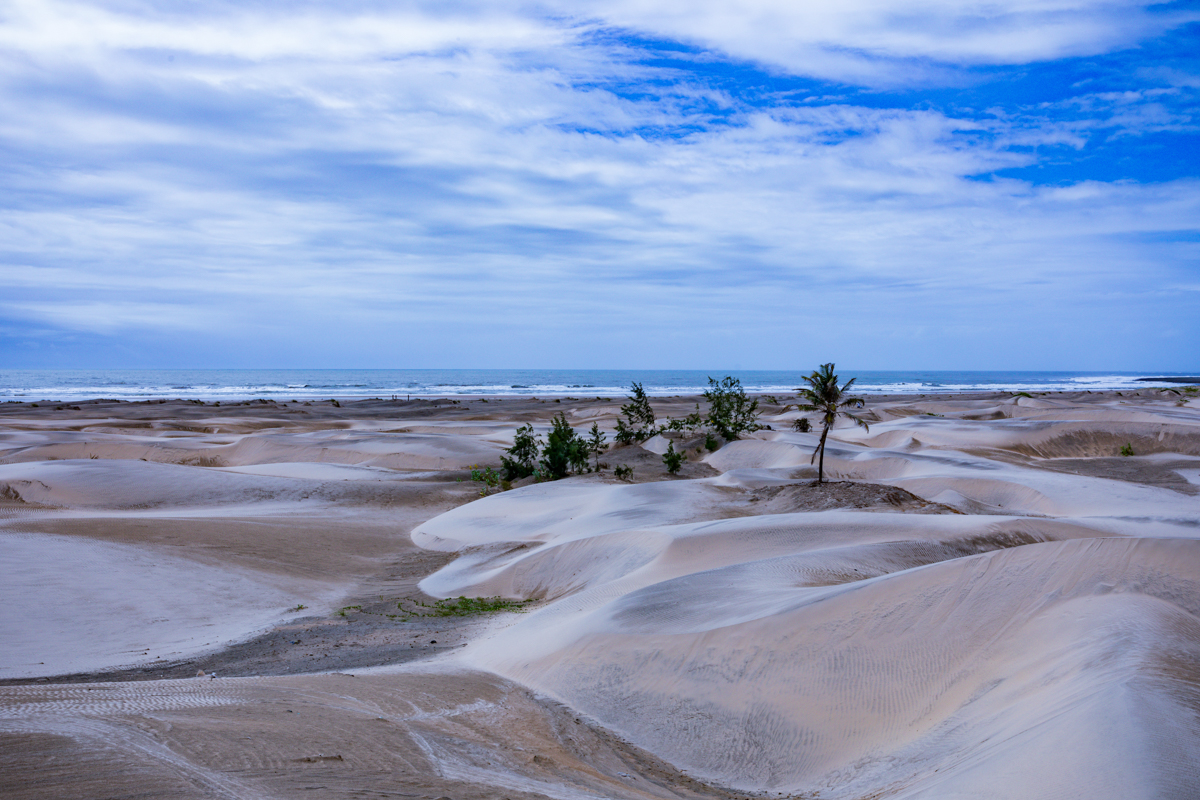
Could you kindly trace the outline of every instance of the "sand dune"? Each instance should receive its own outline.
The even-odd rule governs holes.
[[[1141,395],[1001,396],[872,399],[870,430],[835,428],[824,465],[835,485],[811,486],[816,435],[790,431],[796,411],[764,405],[769,429],[695,457],[687,477],[669,479],[659,461],[669,435],[605,457],[637,466],[632,484],[593,474],[480,497],[463,468],[495,463],[520,423],[545,431],[552,412],[611,429],[617,404],[607,401],[291,406],[104,405],[67,413],[4,410],[0,418],[0,599],[11,614],[1,629],[0,678],[125,668],[93,677],[152,678],[155,660],[222,670],[220,679],[0,686],[0,792],[13,797],[94,796],[97,791],[177,797],[403,796],[472,798],[733,797],[876,798],[1192,798],[1200,771],[1200,412],[1148,390]],[[525,612],[483,618],[399,617],[418,600],[461,595],[534,600]],[[661,415],[689,413],[693,398],[656,401]]]
[[[1174,723],[1186,727],[1198,696],[1189,677],[1171,674],[1161,655],[1195,668],[1200,661],[1194,603],[1178,604],[1179,594],[1195,597],[1200,566],[1192,541],[1094,539],[1026,545],[998,552],[954,558],[954,548],[873,546],[768,558],[664,580],[611,597],[595,591],[590,609],[575,601],[568,618],[525,620],[482,645],[474,663],[485,664],[587,712],[640,745],[711,781],[752,791],[867,793],[884,781],[895,789],[929,790],[943,781],[928,774],[956,765],[970,751],[977,781],[996,782],[1018,761],[1022,774],[992,796],[1032,797],[1056,783],[1088,796],[1112,796],[1112,758],[1155,730],[1128,718],[1131,707],[1145,703],[1175,708]],[[1043,760],[1040,769],[1030,768],[1035,756],[1058,743],[1062,728],[1097,726],[1117,733],[1110,744],[1072,755],[1079,772],[1065,778],[1060,760]],[[1179,753],[1143,752],[1155,765],[1155,778],[1184,787],[1200,767],[1200,743],[1194,740]],[[1125,782],[1136,787],[1150,776],[1127,756]],[[988,759],[986,743],[1012,736],[1005,754]],[[1145,685],[1128,685],[1147,674]]]
[[[140,547],[53,535],[0,533],[0,574],[5,575],[5,600],[38,598],[38,602],[20,602],[20,613],[0,615],[0,638],[7,654],[0,666],[0,679],[83,672],[156,660],[173,660],[217,649],[229,641],[241,639],[280,621],[301,599],[326,611],[340,593],[336,587],[297,579],[282,581],[275,575],[243,569],[217,568]],[[52,587],[52,597],[45,596],[46,587]]]

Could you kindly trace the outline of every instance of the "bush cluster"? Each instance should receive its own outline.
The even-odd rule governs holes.
[[[560,412],[552,421],[552,427],[543,450],[540,465],[543,478],[555,480],[565,477],[572,471],[579,473],[590,470],[587,465],[589,453],[586,441],[577,435],[566,420],[564,413]]]
[[[738,379],[727,376],[720,380],[709,377],[709,389],[703,393],[709,404],[708,415],[702,414],[698,403],[693,412],[680,419],[658,420],[642,384],[633,382],[617,423],[614,439],[620,445],[639,443],[664,432],[705,431],[705,448],[713,452],[721,445],[714,433],[729,441],[737,440],[741,434],[762,429],[758,422],[758,401],[747,397]],[[539,438],[529,423],[518,428],[513,444],[502,458],[502,481],[507,482],[533,476],[540,480],[556,480],[571,474],[598,471],[605,467],[598,458],[608,448],[606,435],[595,421],[585,436],[572,428],[560,411],[552,420],[552,426],[545,441]],[[685,454],[674,449],[674,442],[668,442],[668,450],[661,456],[669,473],[677,474],[687,459]],[[484,483],[483,495],[496,485],[485,471],[471,477]],[[632,468],[617,467],[617,477],[627,480],[631,478]]]
[[[506,450],[507,455],[501,458],[504,479],[509,481],[521,479],[532,475],[537,468],[538,453],[540,448],[540,441],[535,435],[532,425],[527,424],[518,428],[514,440],[514,444]]]
[[[617,421],[615,438],[618,444],[628,444],[644,441],[655,435],[670,431],[681,432],[686,430],[694,433],[707,426],[706,443],[713,441],[712,432],[718,433],[727,441],[737,440],[741,434],[762,429],[758,422],[758,400],[752,400],[746,396],[739,379],[727,376],[719,381],[709,376],[709,389],[703,393],[710,405],[708,415],[702,415],[698,403],[695,411],[680,419],[668,419],[656,426],[656,417],[642,384],[632,382],[629,403],[620,406],[624,418]],[[709,449],[717,449],[710,444]]]
[[[710,406],[706,422],[727,441],[733,441],[739,438],[741,433],[760,430],[762,426],[757,423],[758,399],[752,400],[746,397],[739,380],[727,375],[721,382],[709,377],[709,389],[703,393]]]
[[[595,471],[600,470],[599,454],[607,449],[606,437],[595,422],[586,438],[575,431],[567,421],[563,412],[559,412],[552,420],[552,426],[544,443],[535,433],[532,425],[527,424],[518,428],[513,444],[501,458],[504,480],[508,482],[535,475],[539,480],[555,480],[565,477],[572,472],[576,474],[593,471],[588,462],[590,457],[595,456]]]

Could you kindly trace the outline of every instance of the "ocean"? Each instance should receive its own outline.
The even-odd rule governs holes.
[[[651,396],[698,394],[707,387],[707,379],[734,375],[747,392],[790,395],[809,371],[582,370],[462,369],[338,370],[171,370],[0,370],[0,401],[75,401],[100,398],[131,400],[170,398],[231,401],[264,398],[278,399],[427,397],[473,395],[609,397],[627,395],[631,382],[639,382]],[[1177,373],[996,371],[865,371],[838,369],[841,380],[857,378],[854,390],[861,394],[928,394],[980,391],[1051,391],[1122,390],[1172,385],[1167,382],[1144,382],[1138,378],[1171,376]]]

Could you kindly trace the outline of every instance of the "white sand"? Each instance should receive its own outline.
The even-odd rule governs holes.
[[[251,418],[192,421],[190,431],[121,431],[120,419],[96,422],[97,430],[58,430],[39,420],[11,426],[0,438],[0,485],[21,494],[1,512],[6,652],[23,652],[7,669],[43,674],[117,664],[237,638],[281,615],[301,586],[333,592],[369,563],[362,585],[384,585],[390,531],[364,525],[390,518],[421,547],[459,556],[420,583],[431,596],[502,596],[540,601],[528,614],[499,616],[436,660],[355,679],[326,675],[235,680],[209,691],[221,714],[113,688],[102,702],[79,699],[71,712],[129,735],[146,729],[174,760],[169,770],[234,796],[292,796],[305,786],[326,786],[330,796],[389,789],[418,796],[688,797],[695,787],[652,757],[720,788],[820,798],[1191,798],[1200,779],[1200,410],[1146,395],[888,401],[870,403],[871,430],[838,427],[824,462],[829,477],[899,487],[947,507],[805,510],[815,435],[788,431],[795,410],[766,417],[774,427],[702,457],[715,472],[632,484],[591,476],[520,488],[450,508],[445,487],[421,489],[433,472],[495,461],[518,422],[535,417],[541,427],[559,405],[487,406],[447,417],[255,426]],[[0,689],[0,731],[49,733],[92,742],[49,709],[56,688]],[[132,526],[168,519],[194,526],[195,541],[168,555],[159,539],[118,546],[88,539],[87,522],[114,519]],[[73,537],[17,536],[21,526],[48,519],[74,521]],[[275,540],[244,541],[224,530],[237,519],[275,532]],[[566,408],[571,419],[612,423],[612,403]],[[345,755],[305,775],[292,774],[308,750]],[[638,755],[587,727],[590,720],[649,753]],[[131,739],[117,750],[148,771],[147,762]],[[292,536],[277,533],[291,519],[310,525]],[[284,716],[297,705],[319,725]],[[641,448],[641,456],[666,449],[659,438]],[[163,684],[171,697],[195,694]],[[1126,442],[1138,456],[1116,456]]]
[[[98,542],[76,537],[0,532],[0,607],[7,610],[0,618],[0,679],[71,673],[175,659],[204,652],[243,638],[286,617],[288,608],[302,602],[311,605],[330,598],[328,588],[291,581],[286,587],[276,576],[229,568],[220,569],[144,547]]]

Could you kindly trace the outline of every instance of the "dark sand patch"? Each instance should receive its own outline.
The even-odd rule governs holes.
[[[928,501],[906,490],[894,486],[848,481],[829,481],[822,483],[812,482],[764,487],[751,491],[748,502],[753,504],[752,514],[775,514],[822,511],[837,509],[873,510],[924,514],[957,514],[962,513],[942,504]]]

